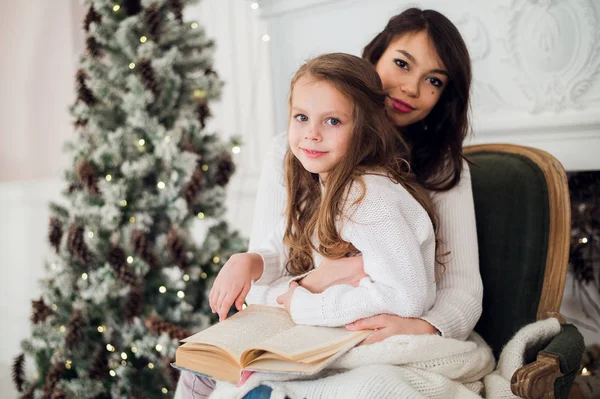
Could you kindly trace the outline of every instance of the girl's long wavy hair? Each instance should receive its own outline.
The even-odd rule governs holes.
[[[386,95],[383,91],[382,83],[372,64],[358,57],[347,54],[335,53],[319,56],[309,61],[298,70],[291,82],[290,95],[290,110],[293,99],[293,89],[298,80],[304,77],[317,81],[327,82],[350,100],[353,104],[353,128],[347,152],[338,165],[329,173],[322,190],[318,174],[308,172],[288,148],[284,161],[287,196],[286,217],[287,223],[283,242],[289,249],[289,259],[286,266],[291,275],[298,275],[313,269],[313,250],[325,257],[337,259],[356,249],[351,244],[342,240],[336,226],[336,218],[340,217],[347,206],[347,196],[352,184],[359,184],[363,193],[354,205],[363,199],[365,193],[364,174],[381,174],[404,186],[428,213],[436,231],[437,221],[429,195],[418,182],[409,165],[409,149],[396,128],[386,114],[385,107]]]
[[[469,97],[472,75],[470,58],[467,47],[460,33],[454,24],[442,14],[433,10],[423,10],[416,8],[411,8],[391,18],[386,26],[363,50],[362,57],[375,66],[393,40],[402,35],[421,32],[426,32],[449,73],[448,83],[436,105],[425,120],[401,129],[404,138],[411,147],[411,167],[417,178],[428,190],[439,191],[449,190],[458,184],[463,167],[463,158],[462,145],[470,130],[469,115]]]

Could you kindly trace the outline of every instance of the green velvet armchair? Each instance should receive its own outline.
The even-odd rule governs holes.
[[[470,162],[478,237],[480,265],[484,288],[483,314],[475,329],[489,343],[497,357],[505,344],[520,328],[537,320],[555,316],[562,324],[562,330],[547,346],[536,353],[524,353],[525,365],[512,376],[511,389],[515,395],[527,398],[568,398],[575,376],[579,369],[584,347],[582,336],[574,326],[565,324],[559,313],[567,271],[570,236],[570,202],[566,175],[562,166],[553,156],[541,150],[522,146],[502,144],[467,146],[465,153]]]

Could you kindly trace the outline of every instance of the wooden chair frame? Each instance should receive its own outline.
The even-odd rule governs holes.
[[[465,155],[484,152],[502,152],[520,155],[534,162],[543,173],[548,187],[549,207],[549,233],[547,257],[542,291],[537,313],[537,320],[555,317],[564,325],[564,320],[559,312],[563,296],[568,264],[570,241],[571,218],[570,199],[566,173],[560,162],[547,152],[534,148],[509,144],[484,144],[465,147]],[[526,398],[554,398],[554,381],[562,375],[558,357],[544,353],[539,353],[536,361],[517,370],[514,374],[511,381],[511,389],[514,394]]]

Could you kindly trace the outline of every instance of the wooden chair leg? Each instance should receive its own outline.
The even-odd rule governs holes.
[[[529,399],[554,399],[554,384],[556,379],[563,375],[560,370],[560,365],[558,357],[547,353],[539,353],[536,361],[525,366],[517,370],[512,377],[511,382],[511,391],[518,396]]]

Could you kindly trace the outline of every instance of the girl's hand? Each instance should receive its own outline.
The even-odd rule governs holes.
[[[286,310],[289,314],[291,314],[290,307],[292,298],[295,288],[299,286],[300,285],[296,282],[294,281],[290,283],[288,292],[279,296],[277,299],[277,303],[283,305]]]
[[[427,322],[421,319],[415,318],[404,318],[399,316],[386,314],[380,314],[372,317],[361,319],[347,325],[346,328],[353,331],[364,330],[374,330],[360,345],[375,343],[383,340],[394,335],[410,335],[433,334],[439,333],[437,329]]]
[[[235,300],[236,309],[241,310],[246,296],[251,286],[251,282],[259,278],[262,273],[263,263],[261,256],[253,253],[243,253],[232,255],[222,268],[214,282],[213,286],[209,294],[209,301],[212,312],[219,314],[219,321],[226,319],[228,313]]]
[[[338,259],[334,259],[324,258],[321,262],[318,268],[299,281],[300,285],[313,293],[320,293],[331,286],[341,284],[347,284],[357,286],[361,279],[368,276],[364,271],[363,256],[354,256],[352,257],[345,257]]]

